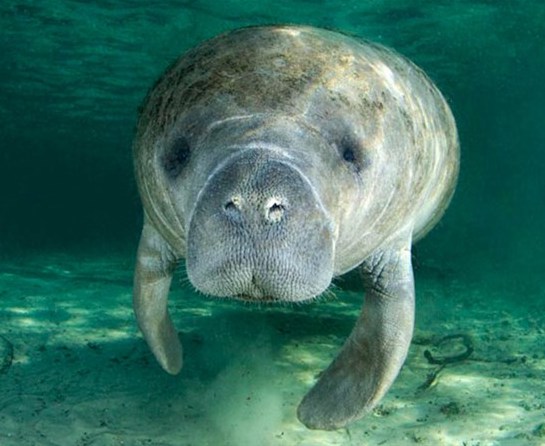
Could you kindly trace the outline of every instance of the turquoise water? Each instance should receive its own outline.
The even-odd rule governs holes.
[[[541,282],[545,268],[545,154],[544,86],[545,60],[545,5],[535,1],[277,1],[273,2],[209,1],[5,1],[0,4],[0,331],[0,445],[359,445],[364,444],[545,445],[545,354],[543,350],[545,293]],[[348,335],[360,307],[362,290],[355,276],[340,282],[334,294],[306,307],[259,308],[204,298],[192,292],[181,267],[171,298],[171,309],[185,345],[185,370],[177,377],[166,376],[156,364],[137,331],[131,308],[133,260],[141,224],[141,210],[132,173],[131,144],[139,105],[156,78],[181,52],[220,32],[247,24],[302,23],[336,29],[391,46],[420,65],[445,93],[457,120],[462,150],[461,176],[454,200],[439,226],[415,247],[417,295],[416,334],[406,366],[378,411],[346,429],[330,433],[308,431],[294,418],[297,403]],[[416,392],[433,368],[422,355],[435,337],[451,333],[470,333],[476,348],[471,360],[444,368],[431,388]]]

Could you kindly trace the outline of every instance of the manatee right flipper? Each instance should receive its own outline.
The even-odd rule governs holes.
[[[135,274],[133,304],[138,324],[147,342],[158,361],[165,371],[171,374],[176,374],[182,369],[182,347],[177,333],[172,323],[167,307],[170,284],[176,264],[176,260],[164,240],[145,219],[142,233],[138,250]]]
[[[365,285],[365,303],[361,314],[351,334],[333,363],[325,370],[317,383],[305,397],[298,408],[298,419],[309,428],[331,430],[342,427],[371,411],[385,394],[398,374],[406,357],[412,336],[414,317],[414,289],[409,236],[397,244],[374,254],[362,264],[362,269]]]

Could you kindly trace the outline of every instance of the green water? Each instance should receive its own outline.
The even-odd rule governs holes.
[[[543,350],[545,294],[542,283],[545,266],[545,112],[545,3],[530,0],[400,1],[157,1],[4,0],[0,5],[0,298],[0,334],[14,346],[13,362],[0,376],[0,445],[358,445],[362,444],[545,445],[540,425],[545,421],[545,354]],[[416,338],[406,366],[378,413],[339,433],[311,433],[296,422],[295,407],[316,375],[337,351],[359,311],[361,288],[353,277],[336,292],[337,298],[299,308],[263,309],[200,298],[185,281],[175,285],[171,298],[173,314],[186,346],[186,370],[176,379],[165,375],[154,362],[137,331],[131,311],[131,275],[142,215],[132,173],[131,144],[139,105],[156,78],[181,52],[222,31],[248,24],[301,23],[336,29],[391,46],[420,65],[438,85],[450,103],[459,128],[462,154],[461,173],[456,195],[442,222],[416,248],[417,315]],[[431,393],[416,396],[414,391],[431,369],[422,356],[428,338],[449,332],[469,332],[476,340],[476,360],[446,370]],[[0,358],[8,347],[0,345]]]

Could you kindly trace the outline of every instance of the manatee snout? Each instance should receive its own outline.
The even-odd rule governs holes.
[[[187,255],[186,265],[189,279],[197,289],[206,294],[221,297],[233,297],[249,300],[268,300],[299,301],[309,299],[322,293],[330,284],[333,274],[333,225],[310,180],[288,161],[256,150],[247,150],[238,155],[210,175],[198,196],[189,224]]]

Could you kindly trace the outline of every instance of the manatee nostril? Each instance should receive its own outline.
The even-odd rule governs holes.
[[[239,208],[235,205],[233,201],[229,201],[229,202],[225,204],[224,209],[228,211],[233,211]]]
[[[265,217],[267,221],[275,223],[280,221],[284,217],[285,207],[280,200],[276,198],[272,198],[266,203],[265,210]]]
[[[224,210],[227,212],[232,213],[236,213],[240,212],[241,208],[241,198],[238,196],[233,196],[224,206]]]

